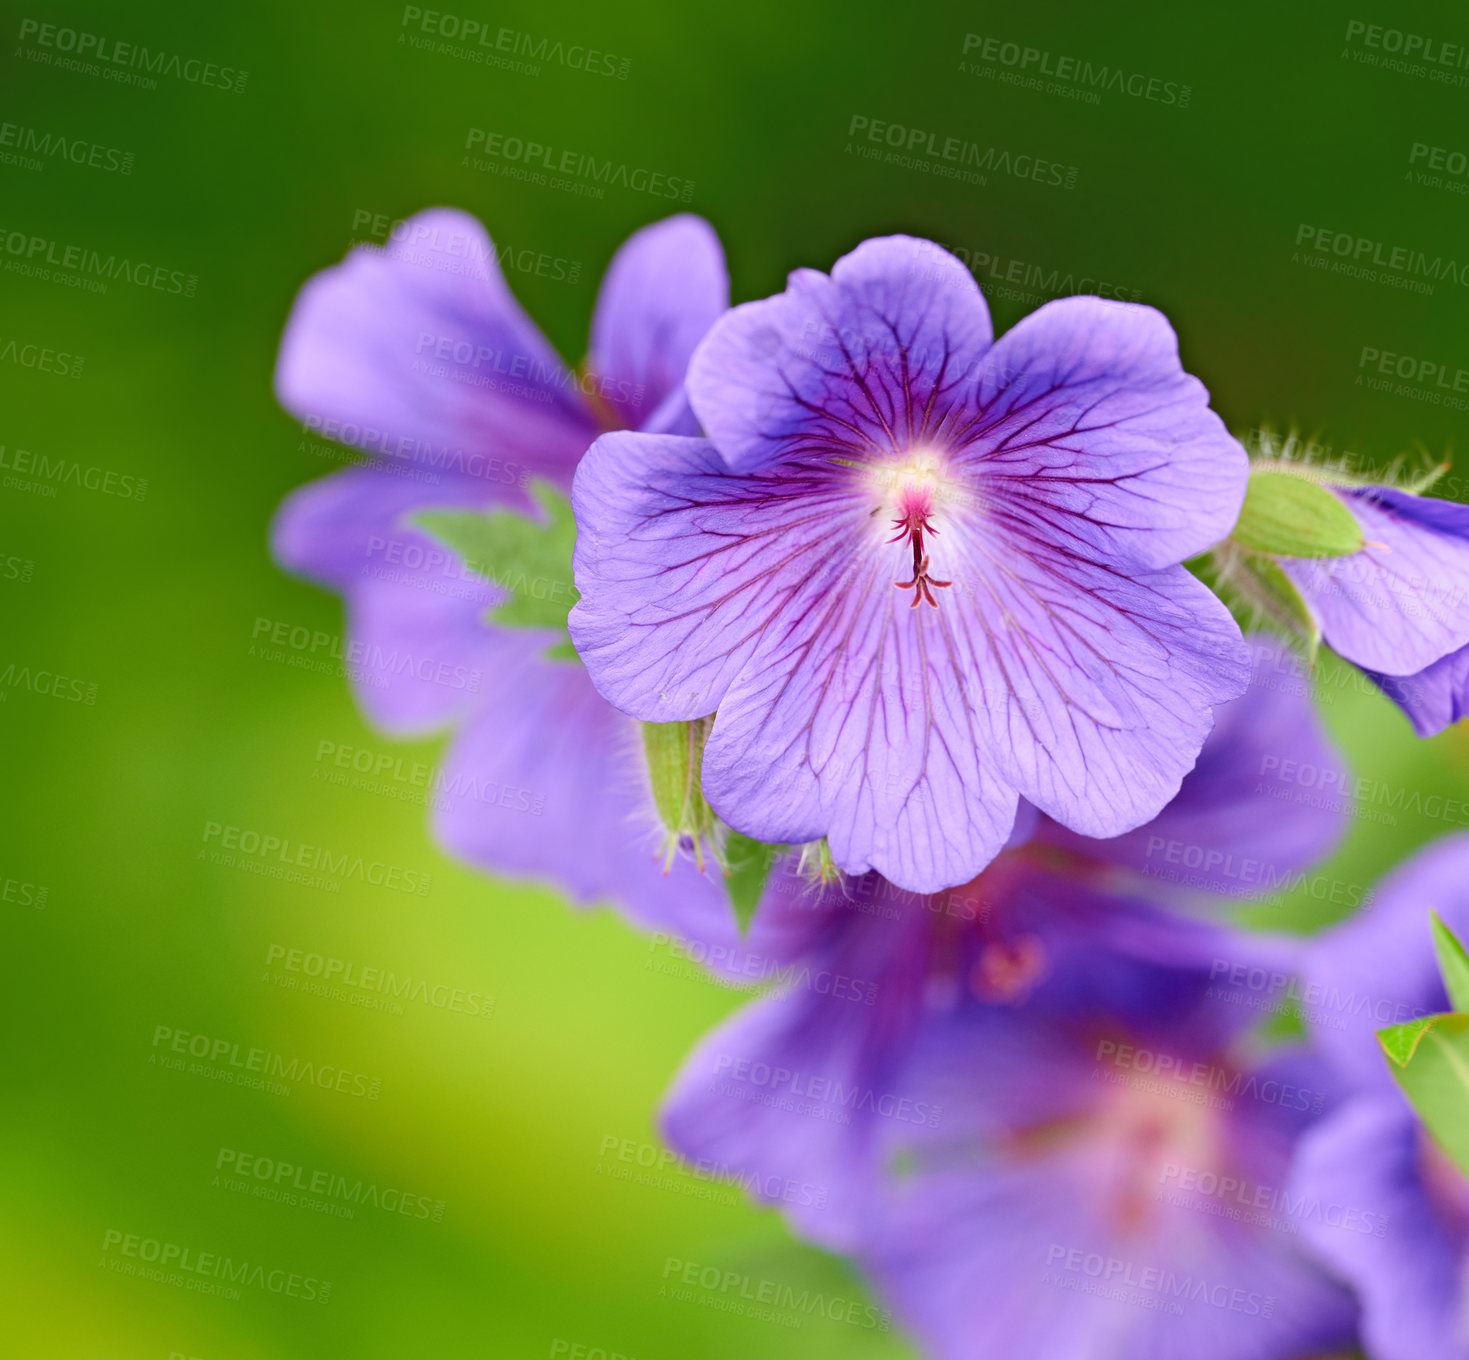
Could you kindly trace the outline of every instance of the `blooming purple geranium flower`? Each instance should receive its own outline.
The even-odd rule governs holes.
[[[924,1123],[940,1101],[914,1076],[916,1057],[977,1016],[1036,1005],[1051,1017],[1106,994],[1109,1014],[1128,1016],[1133,982],[1162,968],[1203,970],[1222,979],[1219,999],[1243,1022],[1259,1018],[1250,994],[1226,984],[1246,958],[1283,982],[1293,971],[1295,946],[1282,940],[1222,935],[1217,927],[1167,908],[1182,901],[1204,905],[1289,886],[1339,839],[1345,810],[1313,796],[1318,786],[1340,787],[1343,772],[1308,699],[1300,671],[1279,647],[1261,640],[1253,687],[1227,706],[1178,796],[1151,825],[1109,841],[1089,841],[1032,812],[1012,844],[971,883],[948,892],[918,897],[873,874],[814,891],[791,859],[778,866],[755,916],[737,970],[779,983],[777,994],[756,1001],[703,1040],[688,1059],[664,1108],[663,1128],[671,1146],[691,1160],[722,1169],[788,1214],[801,1233],[838,1250],[857,1250],[866,1206],[884,1179],[891,1132],[901,1123]],[[1180,998],[1193,998],[1197,979],[1178,972]],[[984,1091],[988,1077],[979,1069],[972,1079]],[[1144,1021],[1160,1021],[1149,1001]]]
[[[1290,1193],[1340,1207],[1336,1216],[1353,1230],[1333,1232],[1327,1222],[1306,1225],[1308,1241],[1326,1265],[1353,1287],[1361,1303],[1363,1341],[1370,1360],[1462,1360],[1469,1355],[1469,1184],[1427,1132],[1394,1080],[1374,1034],[1378,1029],[1451,1009],[1439,973],[1428,919],[1432,907],[1458,936],[1469,936],[1469,834],[1442,839],[1410,860],[1386,880],[1370,911],[1320,936],[1306,953],[1301,992],[1304,1012],[1316,1042],[1356,1093],[1303,1140]]]
[[[284,566],[343,594],[351,637],[344,659],[360,702],[374,724],[393,735],[416,736],[450,727],[457,732],[445,764],[428,786],[438,836],[449,849],[486,870],[553,880],[580,902],[612,899],[635,918],[664,929],[734,937],[735,923],[722,887],[679,860],[665,876],[648,822],[635,820],[649,800],[636,725],[602,700],[580,666],[542,656],[553,635],[486,623],[484,614],[515,590],[545,589],[570,605],[571,582],[488,581],[413,522],[424,510],[531,510],[525,488],[533,475],[568,490],[577,461],[597,434],[612,427],[693,430],[681,384],[693,346],[727,305],[727,278],[719,241],[704,221],[684,214],[638,231],[615,255],[599,294],[586,370],[569,370],[508,291],[490,238],[472,217],[433,209],[403,223],[386,249],[360,248],[304,286],[285,331],[275,380],[280,399],[309,432],[357,447],[369,460],[299,489],[283,506],[274,529],[274,550]]]
[[[626,713],[655,722],[717,715],[703,755],[704,788],[714,809],[736,829],[765,842],[828,840],[837,865],[854,873],[872,868],[909,890],[934,891],[970,880],[1007,842],[1021,797],[1083,835],[1113,836],[1149,820],[1176,791],[1209,730],[1213,706],[1241,692],[1248,675],[1239,630],[1220,603],[1178,563],[1229,533],[1246,491],[1246,457],[1209,408],[1205,387],[1181,368],[1173,329],[1154,309],[1084,297],[1048,303],[995,342],[983,296],[962,263],[932,243],[897,236],[865,242],[826,274],[799,269],[783,294],[728,312],[695,351],[686,386],[707,440],[626,433],[600,438],[576,474],[578,604],[571,614],[572,637],[599,690]]]
[[[1308,559],[1280,558],[1280,566],[1299,591],[1326,646],[1363,671],[1405,711],[1419,736],[1433,736],[1463,716],[1469,704],[1469,507],[1384,486],[1327,486],[1359,523],[1366,545],[1359,551],[1343,556]]]

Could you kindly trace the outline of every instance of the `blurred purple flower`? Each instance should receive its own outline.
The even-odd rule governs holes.
[[[1451,1009],[1440,976],[1429,925],[1430,906],[1460,938],[1469,938],[1469,836],[1462,833],[1436,842],[1387,878],[1369,911],[1318,937],[1306,951],[1299,999],[1315,1043],[1355,1093],[1340,1109],[1305,1136],[1289,1188],[1292,1195],[1339,1208],[1335,1218],[1350,1230],[1334,1229],[1329,1219],[1306,1224],[1303,1231],[1322,1261],[1353,1288],[1361,1302],[1363,1342],[1370,1360],[1463,1360],[1469,1353],[1469,1184],[1427,1133],[1393,1078],[1374,1035],[1380,1028]]]
[[[1281,559],[1281,565],[1306,602],[1328,647],[1361,669],[1405,711],[1419,736],[1433,736],[1463,716],[1469,704],[1469,507],[1392,488],[1330,486],[1360,524],[1368,544],[1360,551],[1346,556],[1315,559]]]
[[[771,843],[828,839],[837,864],[853,873],[873,869],[914,892],[967,882],[1005,845],[1021,797],[1084,835],[1111,836],[1147,822],[1176,791],[1210,727],[1212,707],[1242,691],[1247,673],[1238,629],[1220,603],[1178,563],[1228,535],[1246,490],[1246,456],[1210,410],[1204,385],[1183,371],[1170,324],[1151,308],[1081,297],[1048,303],[994,343],[985,301],[962,263],[932,243],[894,236],[865,242],[826,274],[798,269],[783,294],[733,309],[710,331],[690,363],[688,394],[708,440],[621,434],[601,438],[577,472],[577,604],[571,635],[600,691],[625,712],[656,722],[718,714],[704,754],[704,787],[714,809],[738,830]]]
[[[447,760],[427,785],[436,834],[450,850],[487,871],[553,881],[583,904],[611,899],[634,918],[662,929],[736,938],[724,889],[681,861],[663,875],[650,813],[645,826],[635,816],[649,802],[636,724],[601,700],[581,666],[542,659],[546,634],[486,624],[482,616],[506,594],[411,522],[425,509],[530,510],[525,488],[533,475],[568,489],[577,462],[598,432],[623,426],[693,431],[681,383],[693,346],[727,305],[728,285],[721,248],[711,228],[696,216],[677,216],[637,232],[615,255],[599,293],[586,369],[569,370],[508,291],[490,238],[473,218],[438,208],[409,219],[385,249],[359,247],[303,287],[284,333],[276,375],[278,397],[310,434],[356,447],[369,460],[308,485],[287,498],[274,525],[273,548],[283,566],[344,595],[349,637],[342,659],[364,711],[377,727],[399,737],[456,729]]]
[[[949,1043],[939,1036],[1001,1011],[1083,1018],[1098,1007],[1119,1024],[1132,1013],[1134,983],[1159,993],[1164,968],[1181,1006],[1198,1000],[1199,980],[1256,968],[1284,983],[1294,968],[1293,942],[1230,933],[1165,906],[1182,901],[1219,908],[1221,901],[1289,887],[1338,841],[1347,809],[1314,791],[1344,786],[1344,772],[1312,709],[1300,671],[1280,648],[1261,640],[1252,690],[1227,706],[1178,796],[1151,825],[1112,840],[1089,841],[1031,812],[1008,849],[969,885],[940,894],[916,897],[874,874],[815,891],[788,858],[773,876],[738,957],[712,945],[703,957],[735,974],[776,982],[779,992],[753,1003],[704,1039],[687,1060],[664,1107],[663,1128],[670,1145],[689,1160],[723,1168],[788,1214],[801,1233],[838,1250],[860,1247],[863,1216],[885,1178],[895,1129],[926,1120],[936,1098],[916,1069],[917,1055]],[[1259,1018],[1248,992],[1221,983],[1217,997],[1232,1030]],[[1155,994],[1137,1023],[1156,1026],[1165,1014]],[[907,1115],[877,1108],[881,1096],[900,1092]],[[982,1090],[989,1079],[979,1066],[970,1075]]]

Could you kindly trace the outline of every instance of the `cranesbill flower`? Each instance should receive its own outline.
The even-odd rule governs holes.
[[[704,752],[704,792],[726,822],[761,841],[806,842],[826,836],[837,865],[856,874],[871,868],[912,891],[934,891],[970,880],[1007,841],[1021,796],[1078,833],[1109,837],[1147,822],[1176,791],[1210,727],[1212,707],[1242,691],[1247,673],[1239,631],[1222,605],[1178,563],[1228,534],[1245,494],[1246,458],[1208,406],[1206,389],[1181,368],[1174,331],[1156,310],[1088,297],[1050,302],[994,342],[983,296],[962,263],[932,243],[894,236],[864,243],[825,274],[796,270],[784,294],[736,308],[714,326],[693,357],[686,387],[707,439],[625,434],[603,436],[579,468],[575,487],[579,603],[571,615],[572,637],[600,691],[628,714],[658,722],[718,714]]]
[[[552,880],[582,903],[612,898],[634,917],[665,929],[720,933],[735,926],[721,886],[679,860],[666,876],[651,836],[632,811],[649,803],[636,725],[601,700],[580,665],[543,656],[554,635],[485,622],[486,610],[516,595],[548,596],[570,607],[571,579],[525,579],[511,571],[493,582],[415,525],[425,510],[534,511],[526,489],[534,476],[566,489],[586,445],[608,428],[693,429],[680,383],[694,344],[727,304],[727,278],[718,239],[704,221],[686,214],[641,230],[619,250],[600,289],[586,368],[568,369],[514,299],[501,275],[496,248],[476,221],[452,210],[431,210],[402,223],[384,249],[360,248],[304,286],[286,328],[275,378],[279,397],[310,435],[352,445],[368,460],[301,488],[281,508],[272,538],[284,566],[344,595],[350,639],[337,657],[371,722],[392,735],[417,736],[451,727],[456,734],[443,767],[422,783],[439,838],[450,850],[489,871]]]
[[[838,1250],[855,1250],[864,1208],[883,1180],[888,1133],[897,1121],[946,1125],[943,1102],[913,1076],[914,1054],[940,1042],[933,1034],[1034,1001],[1052,1016],[1096,1002],[1105,981],[1109,1014],[1129,1015],[1132,981],[1165,966],[1178,970],[1180,998],[1195,995],[1194,968],[1218,979],[1221,1003],[1242,1023],[1262,1018],[1253,995],[1230,983],[1237,973],[1285,982],[1294,971],[1294,942],[1258,936],[1224,935],[1208,921],[1224,901],[1292,887],[1334,845],[1346,823],[1345,805],[1317,791],[1344,787],[1345,773],[1312,708],[1300,669],[1278,646],[1261,639],[1252,690],[1226,706],[1177,798],[1149,825],[1112,840],[1088,841],[1032,813],[1007,849],[969,884],[935,895],[912,895],[874,874],[813,890],[793,857],[779,864],[751,924],[744,954],[731,969],[777,985],[776,993],[754,1002],[702,1040],[686,1062],[664,1107],[662,1126],[671,1146],[689,1160],[723,1169],[758,1198],[782,1209],[801,1233]]]
[[[1459,834],[1439,841],[1410,860],[1385,881],[1371,911],[1325,933],[1305,952],[1300,1004],[1316,1044],[1349,1083],[1354,1095],[1303,1140],[1290,1186],[1292,1196],[1336,1207],[1333,1215],[1302,1227],[1308,1243],[1330,1269],[1352,1287],[1361,1303],[1363,1346],[1372,1360],[1462,1360],[1469,1351],[1469,1183],[1427,1132],[1396,1083],[1374,1035],[1377,1029],[1451,1009],[1438,969],[1429,924],[1430,906],[1461,938],[1469,929],[1469,835]]]
[[[937,1129],[894,1124],[885,1148],[887,1173],[862,1222],[858,1261],[897,1318],[936,1360],[1005,1355],[1091,1360],[1137,1355],[1157,1360],[1290,1360],[1346,1347],[1355,1331],[1352,1301],[1300,1249],[1299,1215],[1282,1194],[1293,1146],[1337,1098],[1329,1068],[1300,1045],[1265,1052],[1238,1031],[1245,1019],[1209,994],[1208,969],[1124,968],[1104,952],[1072,978],[1077,994],[1064,1012],[1049,1011],[1040,1000],[936,1033],[910,1069],[909,1080],[944,1101],[944,1121]],[[1125,981],[1126,1009],[1114,1000]]]

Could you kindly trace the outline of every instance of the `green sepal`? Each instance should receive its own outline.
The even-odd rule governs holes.
[[[1262,607],[1287,629],[1290,634],[1301,639],[1304,644],[1308,664],[1314,666],[1321,639],[1320,627],[1304,597],[1291,579],[1272,558],[1258,556],[1240,556],[1237,569],[1250,579],[1244,593],[1247,600]]]
[[[1443,922],[1435,911],[1430,911],[1435,947],[1440,971],[1451,1003],[1457,1012],[1469,1012],[1469,958],[1461,942]]]
[[[747,932],[760,901],[773,864],[784,847],[757,841],[738,832],[729,831],[724,848],[727,866],[727,889],[742,935]]]
[[[689,722],[641,723],[643,743],[654,808],[666,834],[665,870],[671,863],[681,841],[687,837],[693,840],[695,857],[702,872],[705,845],[716,853],[718,820],[703,795],[701,783],[702,755],[711,719],[705,718]]]
[[[1362,550],[1365,540],[1362,528],[1345,504],[1330,490],[1303,476],[1267,467],[1258,467],[1251,472],[1241,513],[1231,537],[1246,552],[1301,558],[1326,558],[1348,555]]]
[[[414,516],[414,522],[460,556],[469,570],[507,591],[508,598],[487,611],[486,620],[503,626],[566,631],[568,613],[579,597],[572,580],[572,557],[577,532],[569,500],[550,483],[539,480],[532,482],[529,493],[545,514],[541,521],[513,511],[427,511]],[[560,641],[546,654],[563,659],[576,659],[568,642]]]
[[[1469,1176],[1469,1014],[1446,1013],[1413,1020],[1378,1032],[1379,1042],[1388,1058],[1392,1072],[1427,1129],[1460,1171]]]

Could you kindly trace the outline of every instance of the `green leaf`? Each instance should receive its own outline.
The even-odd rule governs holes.
[[[1426,1127],[1460,1171],[1469,1176],[1469,1014],[1447,1013],[1417,1019],[1379,1032],[1378,1037],[1395,1076]]]
[[[759,842],[738,832],[730,831],[725,846],[728,871],[727,888],[742,934],[746,933],[760,901],[772,866],[783,846]]]
[[[569,612],[578,599],[572,576],[572,556],[577,532],[569,501],[552,484],[539,480],[531,484],[531,495],[546,515],[541,521],[513,511],[426,511],[414,517],[414,522],[458,554],[472,572],[493,582],[508,594],[508,598],[488,611],[487,619],[505,626],[565,631]],[[550,654],[566,657],[568,649],[559,641]]]
[[[1360,525],[1345,504],[1328,489],[1301,475],[1261,466],[1251,472],[1240,517],[1230,537],[1248,552],[1302,558],[1323,558],[1347,555],[1362,550],[1365,539]]]
[[[1469,958],[1462,944],[1442,921],[1436,911],[1430,911],[1436,951],[1440,969],[1451,1003],[1457,1012],[1469,1012]]]

